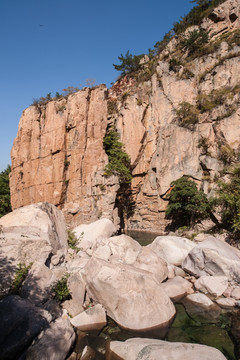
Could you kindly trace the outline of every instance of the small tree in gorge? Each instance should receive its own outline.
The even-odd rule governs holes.
[[[195,182],[185,177],[182,177],[171,183],[172,189],[168,197],[169,202],[166,211],[166,217],[172,220],[172,224],[175,228],[182,226],[190,226],[197,222],[206,218],[210,216],[211,208],[208,200],[206,196],[202,191],[198,190],[197,186]]]

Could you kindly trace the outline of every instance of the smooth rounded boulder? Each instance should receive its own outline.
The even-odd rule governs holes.
[[[106,360],[168,360],[215,360],[226,360],[225,356],[218,350],[214,348],[208,346],[202,345],[177,342],[176,343],[159,340],[138,338],[135,338],[124,341],[126,342],[115,341],[109,342],[106,353]]]
[[[86,279],[88,296],[93,299],[95,303],[102,304],[107,311],[107,315],[117,322],[120,327],[134,334],[139,333],[146,336],[164,337],[166,334],[174,318],[175,312],[174,306],[170,299],[161,287],[159,282],[154,279],[151,273],[130,265],[122,264],[118,262],[112,263],[98,259],[91,258],[85,268],[85,275]]]
[[[96,243],[97,239],[101,237],[104,238],[108,238],[113,235],[116,231],[117,230],[113,223],[108,219],[104,218],[99,220],[98,220],[90,224],[84,224],[80,225],[73,229],[73,233],[74,233],[78,240],[77,245],[79,247],[83,250],[85,251],[89,249],[92,249]]]
[[[195,243],[186,238],[175,236],[158,236],[148,247],[154,251],[157,255],[166,261],[170,264],[178,266],[182,265],[182,264],[184,260],[188,254],[196,245]]]

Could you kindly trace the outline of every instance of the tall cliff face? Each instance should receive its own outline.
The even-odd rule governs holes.
[[[63,208],[68,221],[73,225],[94,220],[102,216],[113,218],[116,224],[119,220],[117,214],[124,218],[127,229],[141,229],[153,231],[161,231],[166,227],[165,210],[167,203],[165,197],[172,181],[184,175],[193,177],[207,194],[211,193],[215,181],[225,167],[239,160],[240,142],[240,74],[239,69],[240,47],[240,5],[238,0],[228,0],[212,12],[209,17],[203,21],[202,27],[210,33],[211,41],[195,56],[183,52],[179,45],[179,39],[174,38],[163,52],[153,60],[146,59],[143,69],[134,76],[121,78],[109,91],[102,85],[94,89],[85,89],[74,94],[65,99],[51,101],[45,106],[32,106],[25,110],[20,121],[18,133],[13,146],[12,155],[11,191],[13,208],[40,201],[48,201]],[[133,175],[132,192],[134,203],[133,211],[129,217],[119,212],[118,206],[119,186],[117,177],[105,178],[104,168],[108,160],[103,148],[103,140],[108,124],[115,124],[126,151],[130,155]],[[180,62],[171,67],[171,60],[181,58]]]

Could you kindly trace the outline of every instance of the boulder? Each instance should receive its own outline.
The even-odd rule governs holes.
[[[220,298],[216,300],[216,302],[221,308],[226,309],[231,309],[235,307],[236,307],[237,303],[236,305],[236,300],[232,298]]]
[[[41,360],[45,359],[58,360],[64,360],[66,357],[75,340],[75,332],[70,324],[68,319],[66,320],[59,318],[52,323],[47,330],[45,330],[26,352],[26,360]]]
[[[147,247],[142,247],[133,265],[134,267],[145,270],[153,274],[157,281],[160,282],[164,281],[167,277],[169,272],[168,270],[168,266],[165,260],[164,260],[157,255],[154,251]]]
[[[137,359],[146,360],[193,360],[213,360],[226,360],[225,356],[218,350],[214,348],[208,346],[195,344],[191,344],[178,342],[175,343],[159,340],[138,338],[135,338],[124,341],[126,342],[115,341],[111,341],[108,345],[106,355],[106,360],[117,360],[121,359],[126,360],[139,360]]]
[[[183,278],[179,276],[177,276],[172,279],[170,279],[165,282],[161,284],[161,286],[165,291],[172,301],[177,302],[182,298],[188,294],[190,294],[193,292],[192,287],[193,287],[192,283]]]
[[[182,301],[184,305],[189,316],[196,320],[200,319],[202,322],[205,318],[206,319],[210,321],[214,320],[218,318],[222,310],[205,295],[200,293],[195,293],[193,294],[187,295]]]
[[[106,319],[106,312],[102,305],[98,304],[97,305],[90,307],[85,311],[70,319],[71,324],[78,329],[85,332],[90,332],[91,334],[95,334],[97,335],[101,329],[105,326],[107,322]]]
[[[70,316],[70,317],[74,317],[80,313],[84,311],[84,309],[81,303],[79,303],[79,301],[71,299],[64,301],[61,305],[63,309],[65,309]]]
[[[29,347],[36,336],[45,328],[46,328],[52,319],[51,315],[46,311],[33,306],[28,300],[22,299],[18,296],[9,296],[0,302],[0,316],[1,320],[0,325],[0,336],[1,360],[18,359],[23,352]]]
[[[25,298],[29,300],[36,305],[40,305],[47,301],[50,296],[53,287],[56,282],[63,276],[65,272],[64,268],[60,268],[55,270],[51,270],[45,265],[40,262],[35,262],[30,269],[26,278],[19,292],[21,297]]]
[[[52,247],[52,251],[54,254],[60,249],[67,249],[67,237],[65,221],[62,212],[53,205],[46,202],[29,205],[19,208],[4,216],[0,220],[0,225],[4,233],[17,234],[24,238],[31,238],[37,240],[45,240]]]
[[[182,263],[188,254],[196,245],[195,243],[186,238],[175,236],[159,236],[149,245],[147,246],[151,249],[160,257],[169,263],[177,266],[182,265]]]
[[[81,248],[81,249],[85,251],[89,248],[91,250],[94,246],[96,242],[97,239],[101,237],[104,238],[108,238],[115,233],[117,229],[116,228],[112,222],[108,219],[103,218],[103,219],[98,220],[90,224],[83,224],[78,226],[73,229],[73,233],[75,234],[78,239],[78,241],[77,246]]]
[[[118,262],[109,262],[92,258],[85,267],[85,274],[86,278],[88,295],[97,303],[102,304],[107,311],[107,315],[117,322],[120,327],[134,333],[148,334],[163,337],[166,333],[175,315],[175,309],[170,299],[160,285],[149,272],[136,268],[130,265],[122,264]]]
[[[237,300],[240,300],[240,287],[236,287],[232,292],[231,297],[232,297]]]
[[[81,273],[71,273],[69,277],[67,282],[68,288],[72,298],[73,299],[77,301],[82,305],[84,301],[86,286],[86,284]]]
[[[200,278],[195,281],[194,285],[196,289],[214,296],[214,297],[218,297],[221,296],[228,287],[228,280],[226,276],[201,276]]]
[[[240,281],[240,258],[239,251],[236,249],[216,238],[211,237],[194,247],[183,262],[182,268],[189,273],[197,277],[208,275],[217,276],[226,276],[230,280]]]
[[[124,234],[108,238],[103,238],[98,240],[93,250],[93,256],[105,260],[118,260],[124,263],[128,264],[132,264],[135,262],[138,255],[141,249],[141,247],[138,242],[134,240],[129,236]]]

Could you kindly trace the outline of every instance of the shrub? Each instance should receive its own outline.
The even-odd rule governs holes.
[[[205,194],[201,191],[199,191],[195,182],[185,177],[182,177],[177,180],[171,183],[172,189],[168,197],[169,202],[166,211],[166,217],[172,220],[175,227],[184,226],[190,226],[197,222],[210,216],[211,207],[209,203]]]
[[[236,167],[230,176],[230,181],[227,183],[220,181],[218,183],[218,189],[216,192],[216,198],[214,199],[215,205],[220,206],[221,210],[221,217],[224,227],[236,233],[240,233],[240,167]]]
[[[188,56],[192,55],[193,54],[205,44],[208,43],[209,38],[208,37],[208,33],[204,30],[201,27],[200,30],[197,30],[189,31],[188,35],[184,36],[181,41],[180,44],[182,47],[188,51]]]
[[[184,67],[183,70],[182,75],[181,73],[181,78],[184,79],[189,79],[193,77],[194,77],[194,76],[193,72],[189,70],[190,69]]]
[[[7,214],[7,213],[11,212],[10,194],[9,181],[9,175],[11,171],[11,168],[9,164],[6,169],[0,173],[0,217]]]
[[[130,167],[130,158],[128,154],[123,150],[123,144],[119,140],[119,135],[115,129],[109,128],[107,131],[103,141],[103,145],[104,149],[107,153],[109,162],[105,168],[104,176],[118,175],[120,184],[130,183],[132,178]]]
[[[112,115],[118,112],[117,105],[117,99],[111,99],[107,101],[107,106],[108,114],[111,115]]]
[[[121,71],[121,75],[123,76],[130,73],[134,72],[140,69],[141,66],[140,61],[143,56],[144,55],[133,55],[129,53],[129,50],[128,50],[125,56],[121,54],[118,58],[121,63],[122,64],[118,65],[113,64],[114,68],[118,71]]]
[[[219,151],[220,151],[218,159],[219,158],[225,165],[230,164],[234,160],[235,154],[234,150],[228,144],[224,144],[220,146]]]
[[[201,153],[205,155],[209,155],[209,143],[207,138],[202,136],[201,136],[198,143],[198,148],[202,149],[201,150]]]
[[[16,271],[15,277],[9,291],[9,295],[16,295],[18,292],[23,282],[27,276],[30,268],[31,268],[32,264],[31,262],[27,267],[25,264],[20,263],[16,266],[18,267]]]
[[[181,61],[180,61],[175,58],[171,58],[169,61],[169,71],[174,71],[174,72],[178,71],[180,65],[182,64]]]
[[[186,128],[190,130],[193,130],[195,124],[198,123],[198,118],[199,112],[195,105],[191,105],[191,104],[187,102],[182,102],[184,103],[181,103],[176,111],[177,117],[178,115],[179,125]]]
[[[76,237],[75,233],[74,233],[70,230],[67,231],[68,235],[68,246],[72,249],[77,251],[75,252],[79,252],[80,250],[81,249],[77,247],[77,243],[79,239]]]
[[[69,276],[69,274],[65,274],[53,287],[54,298],[55,298],[61,302],[71,299],[71,295],[69,291],[67,283]]]

